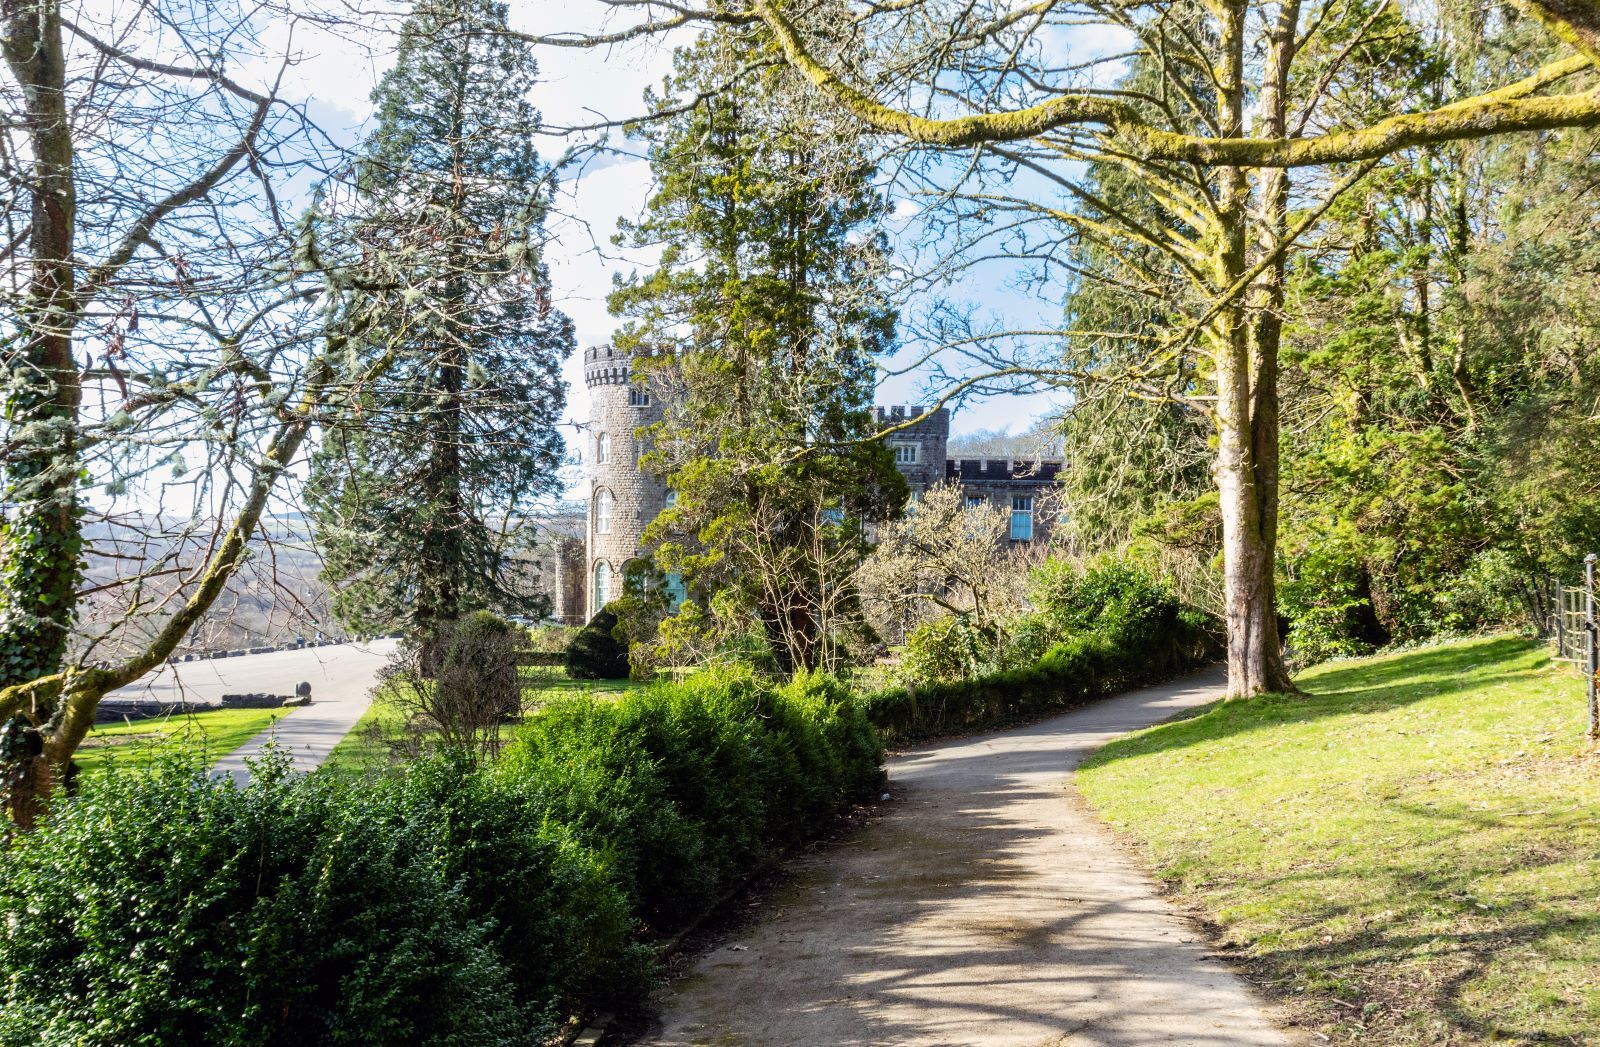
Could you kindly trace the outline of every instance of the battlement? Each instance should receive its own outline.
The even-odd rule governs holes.
[[[625,385],[633,380],[632,354],[609,345],[584,348],[584,375],[586,387],[594,387],[600,385]]]
[[[993,483],[1011,486],[1019,484],[1045,486],[1054,483],[1064,466],[1064,459],[1019,459],[983,458],[979,459],[949,459],[946,463],[946,479],[966,485]]]
[[[947,408],[941,407],[930,411],[927,406],[905,405],[874,405],[871,409],[873,420],[880,425],[885,424],[902,423],[926,414],[929,416],[916,423],[917,426],[927,425],[948,427],[949,412]]]

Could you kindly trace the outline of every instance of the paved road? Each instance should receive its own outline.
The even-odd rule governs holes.
[[[298,770],[312,771],[365,713],[378,669],[386,662],[399,641],[384,639],[365,644],[346,644],[169,665],[129,688],[114,692],[116,697],[218,701],[223,693],[263,692],[293,694],[297,682],[311,683],[313,704],[288,713],[270,728],[218,762],[215,770],[242,780],[248,777],[244,759],[258,754],[270,738],[289,751]]]
[[[1070,774],[1082,757],[1121,733],[1165,719],[1218,694],[1222,680],[1208,675],[1107,700],[1038,725],[919,749],[890,762],[893,802],[858,835],[795,862],[792,881],[769,901],[770,915],[699,959],[668,989],[647,1042],[662,1045],[979,1045],[991,1047],[1137,1047],[1180,1044],[1196,1047],[1273,1047],[1298,1041],[1275,1027],[1247,985],[1208,954],[1199,934],[1159,897],[1152,883],[1075,795]]]

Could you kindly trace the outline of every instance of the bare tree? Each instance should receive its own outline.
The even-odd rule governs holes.
[[[347,341],[365,331],[326,338],[330,314],[361,314],[363,290],[318,252],[319,211],[297,219],[307,188],[336,170],[341,154],[278,89],[292,51],[273,57],[259,33],[273,19],[299,18],[276,4],[157,2],[120,6],[40,0],[6,4],[0,145],[6,239],[0,283],[5,344],[4,519],[0,537],[0,753],[11,812],[22,826],[34,821],[92,723],[100,697],[161,665],[214,605],[252,553],[264,517],[291,477],[328,400],[382,372],[382,359],[351,365]],[[94,628],[79,633],[80,611],[94,606]],[[86,559],[109,567],[90,579],[81,574]],[[249,64],[266,73],[248,81],[233,71]]]

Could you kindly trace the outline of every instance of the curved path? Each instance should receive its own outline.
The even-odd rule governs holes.
[[[242,783],[249,777],[246,761],[260,755],[267,743],[274,742],[289,754],[296,770],[313,771],[360,719],[371,703],[370,693],[378,674],[399,644],[395,639],[379,639],[364,643],[347,643],[222,659],[209,659],[169,664],[135,684],[114,693],[118,698],[218,702],[223,694],[261,692],[291,695],[300,681],[312,684],[312,704],[294,709],[216,764],[213,773],[230,775]]]
[[[1247,985],[1208,953],[1197,932],[1157,895],[1154,885],[1075,796],[1069,774],[1084,756],[1119,734],[1166,719],[1216,696],[1221,677],[1205,675],[1109,699],[1032,726],[918,749],[889,764],[894,800],[863,832],[794,862],[791,881],[768,902],[768,915],[700,958],[666,990],[647,1043],[665,1045],[951,1045],[955,1047],[1141,1047],[1154,1044],[1205,1047],[1263,1047],[1299,1042],[1273,1025]]]

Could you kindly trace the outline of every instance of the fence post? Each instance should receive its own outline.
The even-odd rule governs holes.
[[[1566,650],[1565,637],[1565,617],[1564,612],[1565,588],[1559,577],[1553,579],[1554,609],[1554,629],[1556,641],[1557,658],[1564,656]]]
[[[1597,699],[1597,679],[1600,675],[1600,644],[1597,640],[1595,581],[1596,554],[1590,553],[1585,558],[1585,581],[1586,679],[1586,690],[1588,717],[1588,738],[1593,739],[1600,738],[1600,703]]]

